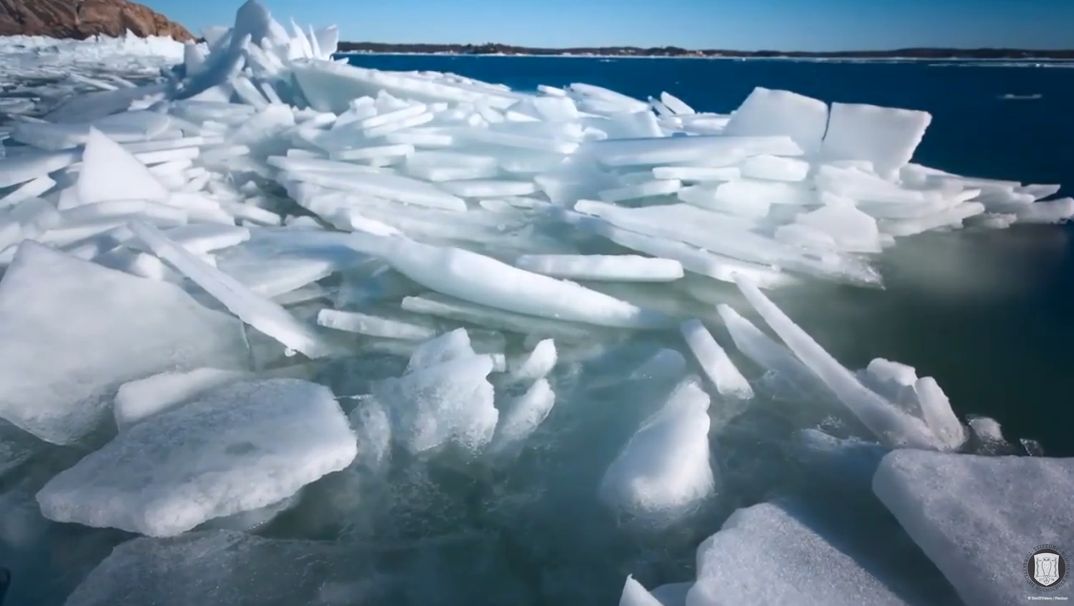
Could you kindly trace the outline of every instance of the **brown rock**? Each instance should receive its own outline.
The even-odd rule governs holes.
[[[153,35],[169,36],[181,41],[192,40],[193,36],[182,26],[143,5],[125,0],[0,0],[0,35],[41,35],[62,38],[85,38],[99,34],[115,37],[121,36],[128,30],[141,37]]]

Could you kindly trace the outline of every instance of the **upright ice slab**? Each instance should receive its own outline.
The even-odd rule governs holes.
[[[1074,543],[1074,521],[1069,514],[1074,474],[1074,459],[1057,459],[1037,457],[991,457],[906,450],[897,450],[884,458],[873,479],[873,489],[914,540],[945,575],[966,603],[996,606],[1024,602],[1028,596],[1045,598],[1059,594],[1034,584],[1027,576],[1027,563],[1041,546],[1055,546],[1061,551]]]
[[[0,416],[49,442],[69,445],[103,426],[110,416],[111,397],[122,383],[164,371],[191,369],[206,364],[235,369],[246,363],[247,355],[240,325],[230,317],[204,308],[174,284],[140,278],[102,267],[28,241],[23,243],[0,284],[0,389]]]
[[[196,401],[139,422],[47,483],[36,496],[43,514],[51,520],[101,527],[112,527],[153,536],[175,536],[211,519],[264,507],[286,499],[310,482],[347,466],[357,454],[356,438],[330,390],[322,386],[290,378],[235,383],[204,394]]]

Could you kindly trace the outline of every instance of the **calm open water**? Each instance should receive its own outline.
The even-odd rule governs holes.
[[[879,261],[888,288],[880,292],[824,285],[775,298],[834,354],[851,367],[863,367],[871,357],[885,357],[914,365],[921,375],[935,375],[960,413],[992,416],[1001,422],[1009,438],[1039,439],[1049,456],[1074,456],[1074,395],[1074,252],[1071,227],[1021,226],[1006,231],[934,233],[902,240]],[[562,86],[576,81],[595,84],[644,99],[666,89],[701,111],[733,111],[755,86],[787,89],[828,101],[868,103],[926,110],[935,118],[914,160],[960,174],[1066,185],[1060,195],[1074,195],[1074,69],[1059,67],[1014,67],[973,64],[817,62],[770,60],[627,59],[402,55],[360,55],[349,58],[353,64],[383,69],[448,71],[525,90],[544,84]],[[1007,95],[1035,97],[1030,99],[1003,99]]]

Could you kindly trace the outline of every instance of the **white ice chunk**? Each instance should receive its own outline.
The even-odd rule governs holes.
[[[686,606],[737,606],[743,604],[822,604],[826,606],[859,606],[863,604],[902,605],[907,603],[885,583],[877,578],[841,545],[833,544],[786,506],[772,503],[764,503],[736,511],[724,524],[721,530],[702,543],[697,549],[697,580],[686,596]],[[780,569],[779,575],[767,574],[765,568]]]
[[[714,472],[711,465],[708,434],[710,423],[708,414],[709,398],[694,380],[688,380],[678,386],[661,409],[644,421],[605,473],[600,486],[600,497],[613,509],[649,522],[662,523],[673,521],[695,509],[715,490]]]
[[[604,202],[617,202],[650,197],[669,195],[673,194],[682,188],[682,182],[677,180],[653,180],[636,184],[600,191],[598,195]]]
[[[373,388],[378,400],[387,403],[393,419],[394,438],[411,453],[421,453],[453,443],[468,452],[476,452],[485,447],[493,437],[499,414],[494,405],[494,391],[486,376],[493,370],[493,361],[489,356],[475,354],[464,329],[457,329],[424,344],[413,354],[405,374],[401,377],[384,381]]]
[[[77,184],[77,190],[80,203],[87,204],[116,200],[141,200],[161,202],[167,200],[168,192],[143,164],[117,143],[95,129],[90,129],[83,155],[83,161]]]
[[[39,153],[26,153],[15,156],[9,155],[3,158],[3,162],[0,162],[0,189],[26,182],[46,175],[65,168],[78,161],[80,155],[74,151],[65,151],[63,152]]]
[[[663,325],[667,321],[662,315],[570,282],[559,280],[506,265],[494,259],[464,249],[435,247],[404,239],[396,239],[385,256],[395,269],[415,281],[436,291],[476,303],[510,311],[542,317],[590,323],[603,326],[643,328]]]
[[[722,396],[740,399],[752,399],[754,393],[748,382],[730,359],[727,354],[700,320],[693,319],[680,324],[680,331],[703,371]]]
[[[524,255],[517,258],[515,262],[516,266],[529,271],[551,276],[581,280],[639,282],[667,282],[681,279],[684,274],[682,264],[675,260],[646,257],[634,255]]]
[[[466,211],[466,204],[462,199],[443,191],[428,183],[402,176],[384,173],[373,173],[341,172],[332,174],[320,172],[302,172],[293,174],[301,181],[333,189],[358,193],[433,208],[460,211]]]
[[[356,312],[327,309],[323,309],[318,313],[317,320],[319,325],[338,330],[377,337],[408,340],[427,340],[437,335],[436,327],[430,322],[424,322],[418,319],[400,319],[378,316]]]
[[[544,421],[550,413],[555,401],[555,395],[548,381],[542,378],[534,382],[526,392],[504,405],[489,449],[494,455],[499,454],[518,448]]]
[[[665,91],[661,93],[660,100],[665,106],[675,114],[680,115],[691,115],[696,113],[694,109],[677,97]]]
[[[822,155],[829,160],[863,160],[871,162],[877,173],[885,178],[892,177],[909,162],[932,120],[928,112],[881,107],[870,105],[833,103],[827,132],[823,144]]]
[[[458,196],[471,198],[476,197],[484,197],[488,198],[510,196],[523,196],[537,192],[537,186],[534,182],[528,181],[496,180],[476,180],[449,181],[441,183],[440,187]]]
[[[241,319],[263,333],[277,339],[287,347],[303,353],[310,357],[319,357],[331,353],[332,347],[312,327],[298,320],[279,305],[268,299],[258,296],[234,278],[216,269],[170,240],[157,229],[145,223],[137,222],[131,225],[131,230],[156,254],[205,290]]]
[[[796,182],[804,180],[808,174],[810,169],[809,163],[798,159],[766,155],[760,155],[748,158],[741,163],[739,167],[742,176],[748,178],[776,181]]]
[[[679,180],[689,182],[716,182],[736,180],[742,177],[739,167],[716,167],[694,166],[661,166],[652,168],[654,178],[659,179]]]
[[[117,392],[114,400],[113,411],[117,427],[122,431],[132,425],[193,398],[206,391],[238,380],[248,375],[244,372],[212,368],[198,368],[187,372],[166,372],[123,384]]]
[[[924,421],[934,435],[943,450],[956,450],[965,442],[967,437],[965,428],[960,422],[952,409],[948,398],[936,381],[931,377],[924,377],[916,381],[914,388]]]
[[[876,220],[852,205],[839,203],[826,205],[816,210],[798,215],[795,220],[799,223],[829,235],[841,249],[851,252],[861,252],[872,253],[881,251],[880,235]]]
[[[628,575],[619,602],[619,606],[665,606],[638,582],[633,577]]]
[[[0,367],[0,416],[47,441],[62,444],[75,442],[101,426],[108,418],[112,396],[122,383],[166,370],[194,368],[208,364],[233,368],[247,360],[241,326],[229,317],[202,307],[175,285],[140,278],[88,263],[26,240],[0,283],[0,356],[5,361]]]
[[[153,536],[173,536],[211,519],[267,506],[291,496],[303,486],[348,465],[357,454],[356,439],[331,391],[324,387],[292,378],[237,383],[206,393],[195,402],[145,419],[49,481],[36,496],[44,515],[49,519],[98,527],[112,527]]]
[[[788,91],[774,90],[756,87],[743,103],[733,114],[724,131],[725,136],[789,136],[806,154],[812,154],[819,150],[828,124],[828,107],[824,102]]]
[[[586,150],[604,164],[613,167],[687,163],[698,163],[705,165],[710,162],[724,161],[720,166],[749,155],[766,154],[784,156],[801,155],[802,149],[787,136],[692,136],[688,137],[673,137],[611,140],[586,144]]]
[[[1061,549],[1074,544],[1074,519],[1069,515],[1071,487],[1074,483],[1074,459],[1052,459],[1040,457],[998,457],[940,453],[898,449],[884,457],[873,479],[873,489],[911,537],[949,580],[965,603],[995,606],[1014,604],[1055,595],[1054,590],[1039,587],[1027,578],[1027,567],[1040,545],[1053,545]]]
[[[56,185],[56,181],[45,175],[27,182],[24,184],[0,198],[0,208],[5,208],[17,205],[32,198],[44,195]]]
[[[549,374],[555,365],[558,357],[556,347],[553,339],[543,339],[534,346],[533,350],[521,358],[513,358],[508,361],[510,374],[513,379],[519,381],[533,381],[543,378]]]

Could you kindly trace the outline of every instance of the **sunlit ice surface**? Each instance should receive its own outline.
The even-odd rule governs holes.
[[[731,114],[707,113],[666,92],[644,100],[588,83],[515,89],[449,73],[380,71],[334,60],[337,30],[281,26],[257,3],[246,4],[232,29],[212,29],[200,45],[126,39],[79,42],[19,39],[4,46],[4,155],[0,162],[0,353],[1,556],[13,579],[6,598],[13,604],[475,604],[1012,603],[1046,590],[1028,581],[1025,564],[1040,545],[1074,546],[1068,503],[1073,472],[1066,418],[1040,404],[1060,395],[1069,360],[1070,232],[1061,226],[1074,211],[1055,185],[962,176],[913,162],[933,118],[923,111],[832,103],[782,90],[756,89]]]

